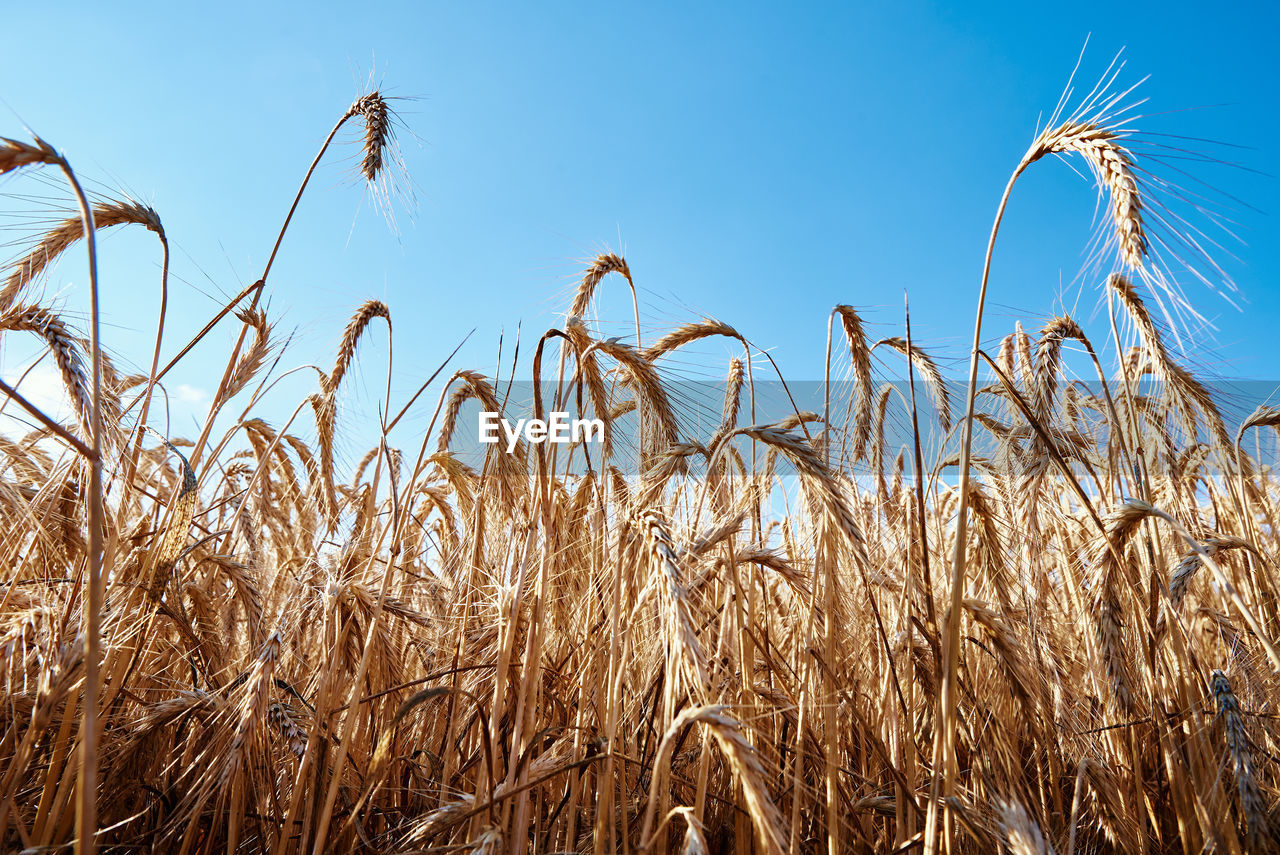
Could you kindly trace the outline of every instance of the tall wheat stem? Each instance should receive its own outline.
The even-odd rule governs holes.
[[[933,760],[934,776],[926,823],[925,844],[926,855],[937,853],[939,801],[954,794],[956,767],[957,706],[956,701],[967,539],[965,535],[969,500],[970,464],[983,314],[995,241],[1014,184],[1031,161],[1029,152],[1020,163],[1007,184],[997,210],[988,242],[977,306],[966,397],[966,409],[962,427],[960,462],[959,500],[957,512],[957,533],[952,563],[950,604],[946,616],[946,633],[944,641],[944,664],[940,705],[940,728],[934,742]],[[947,830],[947,848],[950,849],[950,810],[945,809],[942,814]],[[937,791],[941,782],[942,792]]]
[[[281,246],[288,228],[304,193],[317,167],[337,133],[350,118],[357,114],[349,110],[333,127],[306,172],[275,241],[261,277],[251,288],[253,294],[248,308],[250,312],[257,307],[268,276]],[[190,455],[190,463],[193,468],[197,467],[201,453],[208,439],[215,419],[223,403],[223,393],[238,361],[245,338],[250,328],[250,323],[243,322],[238,336],[212,404],[203,430]]]
[[[101,404],[102,356],[99,333],[99,298],[96,253],[96,235],[92,208],[68,161],[60,156],[59,164],[76,196],[80,210],[87,250],[91,303],[90,337],[92,361],[92,404],[90,438],[91,447],[88,520],[88,581],[84,604],[85,641],[84,654],[85,681],[77,807],[77,852],[90,855],[94,852],[97,827],[98,728],[97,715],[101,620],[104,510],[102,483],[101,450],[102,421]]]

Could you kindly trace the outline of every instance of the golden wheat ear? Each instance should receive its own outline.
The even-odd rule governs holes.
[[[569,312],[572,317],[585,318],[596,289],[601,280],[610,273],[616,273],[623,276],[629,283],[633,282],[631,272],[625,259],[615,253],[605,253],[598,256],[585,271],[576,290]]]
[[[359,116],[365,121],[365,131],[363,153],[360,170],[365,179],[370,182],[375,182],[384,168],[385,160],[384,155],[389,144],[393,140],[391,122],[393,116],[383,96],[376,90],[357,99],[348,110],[347,118]]]
[[[55,165],[61,163],[61,159],[49,145],[41,140],[37,139],[37,144],[33,145],[16,140],[0,137],[0,175],[25,166],[42,164]]]
[[[21,291],[53,263],[65,251],[84,236],[83,219],[76,215],[61,222],[46,233],[35,247],[13,264],[0,295],[0,309],[7,309],[15,303]],[[124,224],[138,224],[157,234],[163,241],[165,234],[157,212],[151,207],[130,200],[99,202],[93,206],[93,222],[96,230]]]
[[[80,340],[73,335],[60,317],[44,307],[32,306],[18,306],[0,316],[0,333],[7,331],[24,331],[34,333],[44,340],[49,350],[53,354],[68,395],[87,435],[92,421],[92,388],[87,356]]]
[[[1249,851],[1262,852],[1274,841],[1268,816],[1268,806],[1259,787],[1250,739],[1246,730],[1239,701],[1227,676],[1220,670],[1214,670],[1209,680],[1217,711],[1217,715],[1223,724],[1224,740],[1237,787],[1238,809],[1246,821]]]
[[[414,193],[396,136],[396,126],[402,124],[391,105],[394,100],[376,89],[356,99],[343,117],[342,122],[357,118],[363,121],[364,129],[357,171],[370,190],[376,207],[380,210],[393,232],[397,230],[392,205],[393,198],[411,208],[414,200]]]
[[[1122,136],[1114,130],[1089,121],[1068,121],[1056,127],[1046,129],[1033,143],[1025,159],[1027,166],[1049,154],[1078,153],[1085,159],[1101,188],[1105,188],[1109,194],[1111,218],[1114,230],[1113,242],[1123,263],[1134,270],[1143,269],[1149,247],[1143,217],[1143,204],[1138,187],[1133,156],[1120,142]]]

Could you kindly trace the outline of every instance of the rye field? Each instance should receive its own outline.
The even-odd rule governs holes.
[[[416,396],[383,402],[376,439],[354,468],[340,463],[344,391],[362,367],[386,361],[368,331],[411,336],[414,322],[377,299],[358,304],[331,351],[290,356],[316,363],[312,391],[287,410],[264,406],[284,345],[268,301],[298,200],[263,244],[263,269],[188,342],[165,337],[163,307],[146,373],[118,371],[98,309],[96,234],[109,228],[151,232],[166,300],[170,250],[161,212],[127,197],[87,193],[54,139],[0,139],[6,184],[38,174],[76,202],[0,270],[0,341],[34,340],[60,375],[68,417],[55,417],[5,381],[0,456],[0,849],[25,852],[714,853],[1258,853],[1276,850],[1280,691],[1280,487],[1270,464],[1280,409],[1234,407],[1190,368],[1172,321],[1195,309],[1176,282],[1175,258],[1214,274],[1202,234],[1159,201],[1172,182],[1125,111],[1127,93],[1105,84],[1051,113],[1011,171],[982,269],[955,316],[978,318],[961,376],[948,377],[904,315],[895,336],[873,339],[853,298],[812,322],[827,335],[818,397],[795,400],[761,343],[769,333],[697,316],[666,330],[641,329],[638,290],[644,260],[604,252],[586,266],[558,327],[528,336],[497,377],[448,363],[450,342]],[[1099,192],[1094,293],[1104,310],[1077,318],[1050,312],[998,331],[983,323],[988,272],[1000,263],[1000,218],[1021,174],[1071,165]],[[169,373],[198,345],[232,333],[201,431],[166,436],[156,401]],[[361,178],[376,188],[392,164],[393,103],[369,90],[341,114],[328,139],[356,135]],[[474,443],[476,410],[524,420],[563,411],[599,420],[599,434],[567,442]],[[684,349],[716,337],[738,353],[717,370],[713,417],[694,420],[669,368]],[[73,254],[89,264],[74,318],[36,294]],[[605,288],[638,302],[623,336],[603,334],[596,305]],[[784,391],[789,406],[763,405],[764,387]]]

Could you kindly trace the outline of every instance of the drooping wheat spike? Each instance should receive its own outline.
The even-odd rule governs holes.
[[[992,502],[979,485],[971,485],[969,499],[975,522],[975,543],[979,557],[986,560],[979,562],[979,566],[985,567],[1002,606],[1008,606],[1011,593],[1018,579],[1008,566],[1008,555],[1001,543],[999,532],[1001,521],[997,516]]]
[[[1190,550],[1182,556],[1174,569],[1169,588],[1169,596],[1172,609],[1176,612],[1180,607],[1192,580],[1203,564],[1205,555],[1213,556],[1222,551],[1240,548],[1250,549],[1248,542],[1238,537],[1230,536],[1210,538],[1203,543],[1202,550]]]
[[[1036,718],[1047,702],[1039,675],[1029,668],[1030,659],[1024,646],[1015,635],[1009,621],[980,601],[966,599],[965,606],[982,632],[984,642],[996,655],[1000,670],[1029,718]],[[1003,594],[1002,599],[1008,601],[1008,596]],[[1006,614],[1012,610],[1004,606]]]
[[[730,770],[740,785],[748,813],[763,851],[769,855],[782,855],[786,850],[786,836],[783,818],[768,790],[766,772],[758,750],[753,746],[744,733],[742,724],[725,705],[690,706],[675,717],[663,738],[657,752],[656,765],[667,765],[676,737],[692,724],[703,723],[709,728]],[[649,813],[644,824],[646,833],[652,825],[652,807],[654,803],[651,798]],[[695,842],[693,851],[698,852]]]
[[[48,231],[36,246],[13,264],[0,295],[0,311],[7,310],[18,298],[22,290],[73,244],[84,236],[83,220],[78,215],[64,220]],[[164,238],[164,230],[158,215],[153,208],[132,200],[100,202],[94,205],[93,212],[95,230],[123,224],[138,224]]]
[[[249,348],[241,354],[227,382],[225,397],[229,398],[234,396],[244,389],[256,374],[260,371],[271,351],[271,337],[272,327],[267,321],[265,313],[262,309],[255,307],[236,312],[236,317],[254,329],[254,339]]]
[[[274,675],[280,658],[280,652],[283,639],[279,630],[269,636],[242,679],[234,682],[233,703],[227,711],[231,739],[226,748],[214,755],[208,746],[213,763],[205,774],[205,780],[219,789],[234,786],[234,782],[248,771],[251,750],[260,747],[265,735],[262,723],[266,721]],[[235,831],[229,835],[229,843],[235,844]]]
[[[1164,391],[1171,401],[1183,429],[1192,437],[1196,436],[1199,423],[1197,412],[1204,417],[1210,437],[1221,452],[1229,455],[1232,442],[1219,409],[1205,386],[1188,371],[1176,362],[1169,353],[1155,323],[1131,280],[1119,274],[1113,274],[1108,279],[1107,285],[1117,296],[1133,322],[1148,358],[1146,362],[1156,378],[1163,381]]]
[[[663,518],[654,511],[648,511],[642,520],[663,606],[663,618],[667,629],[668,657],[671,667],[671,679],[680,679],[679,688],[696,701],[703,702],[709,696],[710,688],[709,668],[705,652],[697,634],[697,627],[678,555]]]
[[[782,453],[796,469],[805,490],[815,507],[825,513],[838,531],[843,534],[851,551],[855,566],[865,569],[868,565],[865,538],[843,491],[831,471],[822,461],[811,446],[798,436],[775,428],[751,428],[742,430],[743,434],[766,444]]]
[[[871,352],[861,318],[853,307],[841,304],[833,310],[839,314],[849,349],[855,385],[855,399],[852,458],[856,461],[865,455],[871,432],[872,393]]]
[[[89,430],[92,417],[92,393],[87,356],[78,338],[72,335],[63,321],[49,310],[38,306],[20,306],[5,312],[0,318],[0,331],[25,331],[34,333],[44,339],[56,361],[69,397],[85,431]]]
[[[383,318],[386,322],[390,334],[391,322],[389,309],[382,301],[371,299],[362,304],[345,328],[334,367],[326,382],[325,392],[333,392],[338,388],[354,356],[356,348],[365,329],[374,318]]]
[[[688,545],[687,549],[679,550],[680,557],[690,556],[695,558],[702,555],[708,550],[737,533],[746,517],[747,509],[743,507],[720,523],[703,532]]]
[[[601,448],[602,459],[607,460],[611,458],[613,450],[613,421],[615,417],[610,408],[610,397],[596,355],[591,349],[592,339],[580,318],[571,318],[565,326],[564,330],[576,352],[576,361],[575,372],[570,382],[585,381],[590,404],[595,416],[601,420],[604,426]]]
[[[707,842],[703,825],[696,816],[692,808],[686,807],[672,809],[674,814],[679,814],[684,821],[686,830],[681,844],[680,855],[709,855],[710,849]]]
[[[492,412],[499,412],[501,407],[496,394],[486,378],[478,372],[466,370],[456,372],[448,385],[452,385],[454,379],[463,381],[455,390],[450,397],[442,418],[437,441],[437,451],[444,452],[448,451],[456,426],[458,417],[464,404],[472,398],[477,399],[484,410]]]
[[[1256,427],[1272,427],[1280,430],[1280,408],[1274,407],[1262,404],[1242,422],[1237,430],[1233,443],[1238,447],[1244,434],[1248,429]]]
[[[286,742],[288,751],[301,761],[308,739],[308,733],[296,722],[296,712],[286,703],[274,702],[267,708],[267,720],[279,733]]]
[[[939,369],[933,359],[917,346],[913,344],[909,353],[905,339],[895,336],[878,341],[872,348],[883,345],[892,348],[910,359],[915,368],[920,372],[925,382],[927,391],[935,406],[940,427],[945,434],[951,427],[951,408],[950,393]]]
[[[30,144],[8,138],[0,137],[0,175],[28,165],[42,164],[55,165],[61,163],[61,159],[53,149],[46,143],[38,138],[35,145]]]
[[[15,777],[28,766],[36,747],[34,738],[43,735],[59,705],[83,678],[84,647],[82,638],[76,638],[53,652],[53,657],[39,670],[35,684],[35,698],[28,700],[26,734],[15,749],[10,749],[8,766],[0,776],[0,788],[10,787]]]
[[[1094,602],[1096,635],[1102,660],[1116,703],[1126,713],[1133,709],[1133,696],[1128,657],[1123,638],[1124,612],[1120,588],[1126,580],[1121,564],[1127,542],[1143,520],[1154,513],[1151,506],[1131,498],[1113,512],[1106,521],[1106,533],[1100,543],[1097,553],[1098,590]]]
[[[592,347],[603,352],[617,361],[623,373],[624,380],[640,399],[646,424],[647,435],[643,437],[642,460],[648,460],[665,452],[668,447],[678,441],[679,428],[665,386],[653,365],[633,348],[615,340],[595,341]]]
[[[645,359],[652,362],[664,355],[699,339],[719,335],[743,341],[741,335],[732,327],[725,323],[711,319],[706,319],[701,322],[686,324],[665,335],[653,344],[648,346],[642,354]]]
[[[455,373],[453,380],[462,381],[450,397],[442,420],[436,449],[442,453],[447,452],[462,407],[468,400],[477,399],[483,411],[500,413],[502,409],[497,394],[487,379],[478,372],[463,370]],[[496,479],[504,502],[508,502],[522,490],[527,457],[526,444],[520,439],[509,454],[506,449],[507,438],[499,436],[499,442],[492,447],[489,454],[491,476]]]
[[[1123,136],[1114,130],[1088,121],[1068,121],[1054,128],[1046,128],[1034,142],[1025,159],[1025,163],[1029,164],[1049,154],[1079,153],[1084,157],[1100,186],[1108,191],[1110,198],[1110,211],[1114,229],[1114,241],[1121,259],[1129,268],[1141,270],[1148,252],[1148,243],[1142,215],[1143,208],[1132,155],[1119,141]]]
[[[1068,316],[1059,316],[1054,318],[1041,329],[1035,352],[1033,395],[1033,413],[1045,424],[1049,424],[1061,366],[1061,347],[1065,340],[1085,341],[1085,334],[1076,321]]]
[[[998,804],[1001,822],[1011,855],[1056,855],[1052,845],[1046,838],[1038,825],[1019,802],[1011,800],[1000,800]]]
[[[1272,841],[1266,803],[1258,786],[1252,750],[1239,703],[1229,680],[1221,670],[1214,670],[1209,679],[1217,709],[1217,716],[1223,723],[1225,741],[1237,788],[1239,810],[1247,825],[1248,852],[1263,852]]]
[[[369,449],[356,466],[355,473],[352,477],[351,484],[351,490],[357,490],[364,481],[364,473],[369,465],[381,452],[381,447],[376,447]]]
[[[1032,417],[1048,431],[1054,431],[1055,421],[1053,411],[1061,366],[1061,346],[1064,339],[1073,339],[1087,343],[1083,332],[1075,321],[1068,317],[1056,317],[1042,328],[1032,357],[1029,337],[1018,326],[1019,360],[1022,367],[1023,382],[1031,399]],[[1016,493],[1021,506],[1019,515],[1025,522],[1028,533],[1033,539],[1039,536],[1039,495],[1050,463],[1045,441],[1039,432],[1032,432],[1029,451],[1022,459],[1022,469]]]
[[[458,508],[458,516],[469,523],[474,506],[477,489],[481,486],[478,473],[449,453],[438,452],[429,457],[428,461],[436,465],[448,483],[450,490]]]
[[[1124,846],[1138,837],[1139,827],[1132,812],[1125,809],[1122,780],[1115,767],[1109,763],[1087,756],[1081,759],[1077,774],[1077,797],[1093,803],[1092,813],[1095,817],[1095,822],[1105,838],[1116,851],[1123,851]]]
[[[348,110],[347,117],[361,116],[365,123],[364,150],[360,170],[367,181],[375,182],[384,165],[384,152],[391,138],[392,130],[388,105],[379,92],[374,91],[357,99]]]
[[[629,282],[633,280],[626,260],[615,253],[604,253],[597,256],[584,273],[576,290],[569,312],[572,317],[585,318],[596,288],[600,281],[610,273],[619,273]]]

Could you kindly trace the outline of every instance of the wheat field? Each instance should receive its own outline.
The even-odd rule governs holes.
[[[595,311],[601,289],[637,294],[629,260],[605,252],[583,271],[563,324],[539,337],[519,369],[535,400],[514,405],[508,379],[446,368],[409,400],[387,402],[378,440],[350,472],[336,463],[344,381],[380,355],[361,339],[396,316],[379,300],[356,306],[327,369],[293,412],[263,409],[281,343],[265,304],[279,237],[262,272],[181,348],[163,340],[163,310],[147,374],[123,375],[98,332],[95,232],[112,227],[147,229],[158,240],[167,295],[169,246],[159,213],[128,198],[90,197],[58,150],[40,139],[0,141],[0,173],[40,171],[67,183],[80,208],[10,262],[0,294],[1,338],[34,335],[59,370],[72,417],[59,422],[6,382],[6,408],[37,427],[0,436],[1,847],[6,851],[273,852],[1245,853],[1275,850],[1278,671],[1277,484],[1258,437],[1280,425],[1280,409],[1231,417],[1170,341],[1162,310],[1183,300],[1160,253],[1187,232],[1146,190],[1158,186],[1120,117],[1121,97],[1102,87],[1069,113],[1060,106],[1014,170],[1004,201],[1023,172],[1056,154],[1095,180],[1102,201],[1096,291],[1108,310],[1091,323],[1065,316],[1028,319],[988,355],[980,321],[1004,200],[988,246],[967,385],[948,380],[911,330],[872,342],[856,307],[836,305],[829,316],[822,412],[757,413],[757,385],[780,382],[766,354],[727,322],[706,319],[648,332],[605,338]],[[171,369],[214,329],[238,331],[201,432],[188,438],[157,433],[151,404]],[[603,442],[461,451],[475,407],[520,418],[566,408],[602,419]],[[734,346],[710,428],[690,431],[668,367],[675,352],[714,336]],[[88,251],[90,329],[80,330],[30,296],[61,255]],[[360,96],[333,129],[363,132],[362,176],[376,187],[388,174],[393,113],[377,91]],[[405,430],[407,412],[429,418],[429,429]]]

